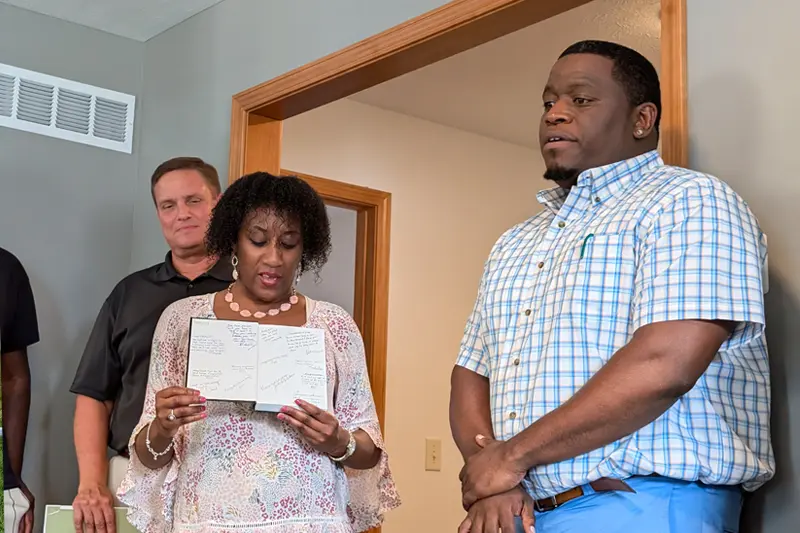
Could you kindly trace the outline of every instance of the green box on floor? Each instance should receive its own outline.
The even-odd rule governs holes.
[[[74,533],[75,529],[73,523],[73,511],[72,506],[51,505],[47,505],[45,509],[44,526],[43,533]],[[128,510],[122,507],[115,508],[116,518],[116,529],[117,533],[138,533],[138,531],[128,522],[126,516]]]

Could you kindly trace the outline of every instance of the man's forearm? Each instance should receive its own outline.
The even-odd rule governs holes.
[[[108,428],[110,415],[113,404],[101,402],[89,397],[78,395],[76,399],[76,407],[74,421],[74,440],[79,469],[80,485],[107,483],[108,469],[107,453],[108,445]]]
[[[490,409],[490,385],[488,379],[476,373],[456,365],[451,376],[450,419],[451,431],[456,444],[465,460],[481,449],[474,440],[477,435],[482,435],[494,438]]]
[[[9,384],[3,384],[3,410],[4,418],[3,422],[8,450],[8,455],[12,469],[16,474],[21,476],[22,472],[30,406],[30,380],[18,380]]]
[[[510,458],[520,469],[529,469],[539,465],[551,464],[576,457],[611,443],[636,431],[654,420],[672,406],[677,399],[690,390],[708,366],[730,330],[724,325],[696,322],[696,329],[690,324],[682,329],[676,324],[661,325],[640,335],[623,348],[570,399],[560,407],[546,415],[508,442]]]
[[[2,379],[3,423],[8,455],[12,470],[21,477],[22,472],[31,398],[31,381],[27,355],[25,351],[20,351],[7,353],[2,356]]]

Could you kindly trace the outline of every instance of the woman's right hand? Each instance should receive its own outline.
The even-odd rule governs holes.
[[[182,387],[168,387],[157,392],[155,396],[155,411],[157,428],[162,436],[171,439],[176,435],[181,426],[205,419],[207,415],[206,406],[206,399],[201,396],[199,391]]]

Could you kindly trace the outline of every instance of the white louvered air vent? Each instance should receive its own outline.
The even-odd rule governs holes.
[[[7,127],[118,151],[131,153],[135,103],[134,96],[26,70],[0,63],[0,126]]]

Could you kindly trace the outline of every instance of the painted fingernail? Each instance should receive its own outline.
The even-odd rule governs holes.
[[[207,401],[205,397],[201,396],[200,395],[199,400],[200,402],[205,403]]]
[[[202,412],[201,415],[202,418],[206,418],[208,415],[208,413],[206,412]]]
[[[202,406],[200,406],[201,411],[206,411],[206,406],[204,405]]]
[[[286,416],[281,413],[282,414],[278,414],[277,417],[280,420],[285,420]]]

